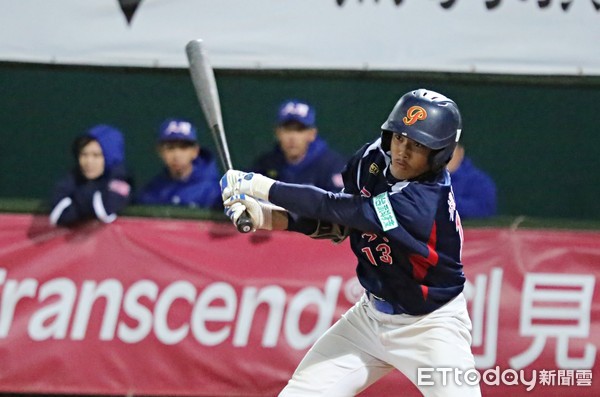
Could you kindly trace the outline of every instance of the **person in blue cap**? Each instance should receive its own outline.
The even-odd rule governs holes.
[[[174,205],[210,209],[222,209],[221,196],[219,184],[220,174],[213,154],[198,144],[197,131],[193,124],[187,120],[175,118],[168,118],[160,125],[158,137],[158,153],[164,164],[164,169],[144,186],[137,196],[136,202],[145,205]]]
[[[104,223],[111,223],[117,218],[117,214],[130,202],[131,180],[128,175],[124,162],[125,156],[123,134],[113,126],[101,124],[93,127],[74,140],[72,148],[77,164],[71,172],[57,183],[51,197],[51,211],[49,220],[52,225],[65,226],[73,226],[85,221],[96,219]]]
[[[277,123],[275,129],[275,135],[277,142],[272,149],[258,157],[251,170],[284,182],[311,185],[330,191],[340,191],[343,187],[341,172],[345,164],[345,159],[338,153],[331,149],[325,141],[319,137],[316,125],[316,112],[313,106],[304,101],[289,99],[280,105],[277,115]]]

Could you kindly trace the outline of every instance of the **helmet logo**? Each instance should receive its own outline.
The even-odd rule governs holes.
[[[405,125],[411,125],[415,124],[418,120],[425,120],[427,117],[427,113],[425,109],[419,106],[412,106],[407,110],[407,114],[402,120]]]

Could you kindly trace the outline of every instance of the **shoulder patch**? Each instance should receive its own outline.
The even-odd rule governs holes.
[[[398,223],[388,196],[387,191],[378,195],[373,198],[373,204],[378,217],[384,231],[387,231],[398,227]]]

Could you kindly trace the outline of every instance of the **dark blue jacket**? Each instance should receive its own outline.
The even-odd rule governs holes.
[[[161,173],[153,178],[141,191],[136,199],[137,203],[149,205],[177,205],[210,209],[222,209],[222,203],[219,183],[220,175],[217,165],[211,153],[205,149],[202,149],[199,156],[194,160],[192,174],[184,181],[173,179],[170,175],[166,166]]]
[[[458,210],[462,219],[482,218],[492,216],[496,214],[497,205],[496,188],[494,181],[486,173],[474,166],[472,162],[468,157],[464,157],[460,165],[451,175],[452,184]]]
[[[78,164],[73,170],[56,184],[51,199],[51,207],[50,222],[55,225],[70,226],[86,220],[97,219],[105,223],[109,223],[115,220],[118,213],[130,202],[131,182],[124,164],[124,141],[121,132],[111,126],[103,125],[98,125],[89,130],[86,135],[96,140],[101,146],[105,162],[105,171],[98,179],[88,180],[82,174]],[[78,162],[78,153],[74,153]]]
[[[278,143],[271,151],[259,156],[251,170],[282,182],[312,185],[330,191],[340,191],[343,187],[343,181],[341,175],[341,171],[345,164],[344,158],[339,154],[331,149],[324,140],[318,137],[310,145],[304,159],[297,164],[288,164],[283,153]]]

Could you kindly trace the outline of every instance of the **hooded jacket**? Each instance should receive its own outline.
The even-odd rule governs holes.
[[[123,136],[119,130],[109,125],[96,125],[75,140],[74,145],[82,137],[86,136],[93,139],[99,143],[104,157],[105,166],[104,173],[98,178],[91,180],[87,179],[82,173],[78,161],[79,153],[74,149],[76,165],[73,170],[56,184],[51,199],[50,223],[54,225],[71,226],[86,220],[97,219],[105,223],[111,223],[116,219],[117,215],[128,203],[130,198],[131,186],[124,163],[125,157]]]

